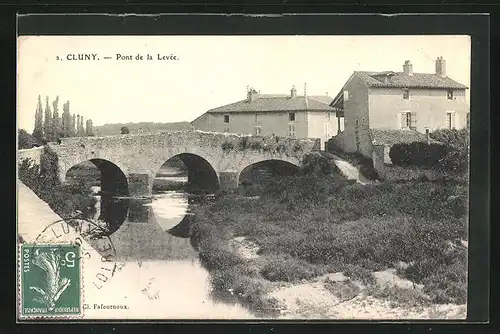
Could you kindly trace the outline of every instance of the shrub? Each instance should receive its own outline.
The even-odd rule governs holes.
[[[238,150],[242,151],[248,148],[249,146],[249,138],[246,136],[242,137],[240,137],[237,146],[238,144]]]
[[[57,168],[51,158],[44,154],[42,161],[44,161],[44,167],[42,168],[35,164],[29,159],[22,160],[18,167],[19,180],[27,186],[39,197],[48,204],[50,208],[63,218],[68,218],[74,215],[76,211],[81,211],[85,217],[89,217],[94,214],[95,210],[96,199],[91,196],[91,192],[84,182],[73,185],[62,185],[59,181],[56,174]]]
[[[406,166],[410,165],[424,167],[434,167],[440,164],[441,160],[444,158],[448,151],[447,147],[441,144],[433,143],[429,144],[421,142],[413,142],[411,143],[398,143],[393,145],[390,150],[389,154],[393,164]]]
[[[468,150],[469,145],[470,141],[470,134],[468,129],[461,129],[459,130],[455,129],[441,129],[430,133],[430,137],[442,143],[447,146],[455,148],[461,150]]]
[[[303,174],[310,175],[322,175],[333,174],[335,173],[340,174],[340,171],[331,158],[326,155],[319,152],[313,152],[304,156],[302,163],[301,170]]]
[[[253,150],[261,150],[263,147],[262,141],[260,140],[252,140],[250,144],[250,148]]]
[[[230,151],[234,150],[234,146],[232,142],[226,141],[227,142],[223,142],[221,146],[223,151],[227,152]]]
[[[41,144],[35,137],[28,133],[23,129],[19,129],[18,132],[18,149],[29,149],[38,146],[42,145]]]

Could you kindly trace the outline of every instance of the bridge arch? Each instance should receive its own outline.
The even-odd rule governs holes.
[[[209,191],[211,192],[216,191],[219,187],[219,177],[217,171],[209,161],[202,156],[194,153],[182,152],[169,157],[158,167],[156,171],[150,186],[150,193],[152,192],[152,188],[154,184],[154,180],[160,176],[160,170],[168,163],[172,161],[176,158],[182,162],[187,171],[188,184],[192,190],[198,190]]]
[[[298,173],[300,169],[299,164],[294,162],[278,159],[268,159],[255,162],[248,165],[241,170],[238,175],[238,185],[243,184],[264,181],[267,177],[284,176],[289,176],[294,175]]]
[[[127,175],[125,173],[118,165],[108,160],[100,158],[93,158],[77,162],[72,164],[67,168],[61,171],[64,181],[67,181],[67,175],[76,169],[83,168],[84,174],[86,168],[89,172],[88,163],[92,163],[99,171],[100,175],[99,177],[100,181],[101,193],[119,196],[128,196],[129,192]]]

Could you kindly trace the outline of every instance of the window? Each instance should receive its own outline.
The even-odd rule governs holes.
[[[229,131],[230,133],[229,128],[224,128],[224,133],[229,133]]]
[[[255,114],[255,123],[259,122],[258,121],[258,114]]]
[[[288,126],[288,132],[290,137],[295,137],[295,124],[293,123],[289,123]]]
[[[404,99],[408,100],[410,96],[409,90],[407,89],[403,89],[403,99]]]
[[[449,100],[453,100],[454,96],[453,95],[453,90],[448,90],[447,93],[447,99]]]
[[[261,126],[255,126],[254,129],[254,134],[256,135],[260,135],[261,133]]]
[[[343,91],[343,99],[344,101],[348,101],[349,99],[349,93],[346,89],[346,91]]]
[[[289,113],[289,121],[295,121],[295,113]]]
[[[224,115],[224,123],[229,123],[229,115]]]
[[[446,127],[447,129],[451,129],[455,128],[454,117],[454,112],[447,112],[446,117]]]
[[[403,129],[407,129],[416,130],[416,113],[407,111],[408,112],[403,112],[401,115],[401,128]]]

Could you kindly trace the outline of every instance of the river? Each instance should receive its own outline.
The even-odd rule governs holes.
[[[116,250],[117,260],[141,268],[152,268],[162,276],[155,280],[164,283],[157,286],[167,298],[162,298],[163,318],[184,318],[188,317],[220,319],[237,318],[243,319],[256,317],[249,310],[242,305],[234,301],[221,300],[213,297],[210,281],[210,274],[201,266],[196,250],[191,246],[188,234],[189,225],[192,215],[191,210],[196,204],[199,195],[189,194],[183,190],[167,191],[155,190],[151,200],[118,199],[113,197],[103,198],[96,196],[98,200],[96,205],[97,213],[95,218],[99,218],[110,223],[111,240]],[[170,176],[164,175],[155,181],[176,183],[188,181],[186,177],[175,175]],[[100,187],[93,187],[93,191],[97,193]]]

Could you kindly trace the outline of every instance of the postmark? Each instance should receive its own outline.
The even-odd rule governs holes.
[[[32,242],[22,244],[19,251],[20,293],[19,314],[21,319],[54,317],[59,318],[82,318],[85,313],[85,293],[91,291],[99,291],[111,282],[112,277],[123,268],[124,263],[116,262],[116,251],[106,228],[93,221],[78,217],[55,221],[45,227]]]

